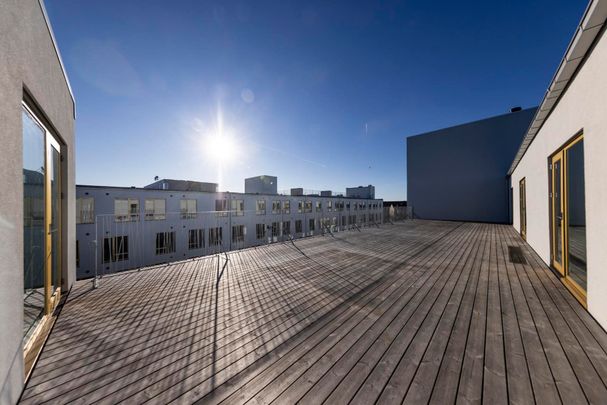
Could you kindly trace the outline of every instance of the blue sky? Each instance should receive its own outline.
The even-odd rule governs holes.
[[[116,1],[46,0],[46,5],[77,101],[77,183],[142,187],[156,177],[220,182],[222,190],[244,191],[244,178],[261,174],[278,175],[278,189],[299,188],[343,190],[348,186],[375,184],[378,198],[403,199],[406,195],[405,137],[419,133],[507,112],[511,106],[537,106],[585,9],[586,1],[491,1],[457,2],[249,1]],[[219,132],[233,152],[221,154],[211,144]]]

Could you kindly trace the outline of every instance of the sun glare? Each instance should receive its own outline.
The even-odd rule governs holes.
[[[222,163],[232,162],[237,157],[237,147],[232,137],[224,134],[220,134],[216,135],[211,135],[207,137],[204,147],[209,158],[215,161]]]

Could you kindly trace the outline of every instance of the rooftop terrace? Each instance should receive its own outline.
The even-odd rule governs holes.
[[[538,403],[597,403],[607,399],[607,335],[509,225],[414,221],[306,239],[228,253],[229,263],[224,269],[225,257],[209,257],[104,278],[99,289],[91,290],[91,281],[79,281],[70,294],[23,395],[22,403],[61,402],[175,402],[242,403],[247,401],[289,403],[301,400],[306,403],[436,402]]]

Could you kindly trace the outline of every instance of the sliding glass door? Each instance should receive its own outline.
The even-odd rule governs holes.
[[[522,238],[526,241],[526,228],[527,224],[526,217],[526,182],[525,178],[520,180],[519,187],[519,200],[520,222],[520,233]]]
[[[551,157],[551,191],[550,198],[552,233],[552,266],[561,273],[566,284],[581,302],[585,304],[587,285],[586,247],[585,191],[584,172],[584,142],[583,135],[579,135]]]
[[[46,315],[52,313],[60,298],[61,274],[61,156],[60,145],[30,109],[24,104],[22,112],[23,138],[23,218],[24,243],[23,248],[24,272],[24,318],[23,333],[26,341],[35,334],[36,329]]]

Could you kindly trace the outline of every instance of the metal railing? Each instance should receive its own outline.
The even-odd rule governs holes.
[[[256,210],[187,212],[140,212],[127,215],[102,214],[96,215],[94,224],[78,224],[77,233],[79,248],[78,278],[93,277],[96,287],[100,278],[107,274],[159,265],[211,255],[217,255],[234,250],[294,240],[303,237],[336,233],[367,226],[372,226],[381,221],[381,210],[359,210],[298,212],[291,207],[290,213],[282,211],[274,214],[268,209],[264,215]]]

